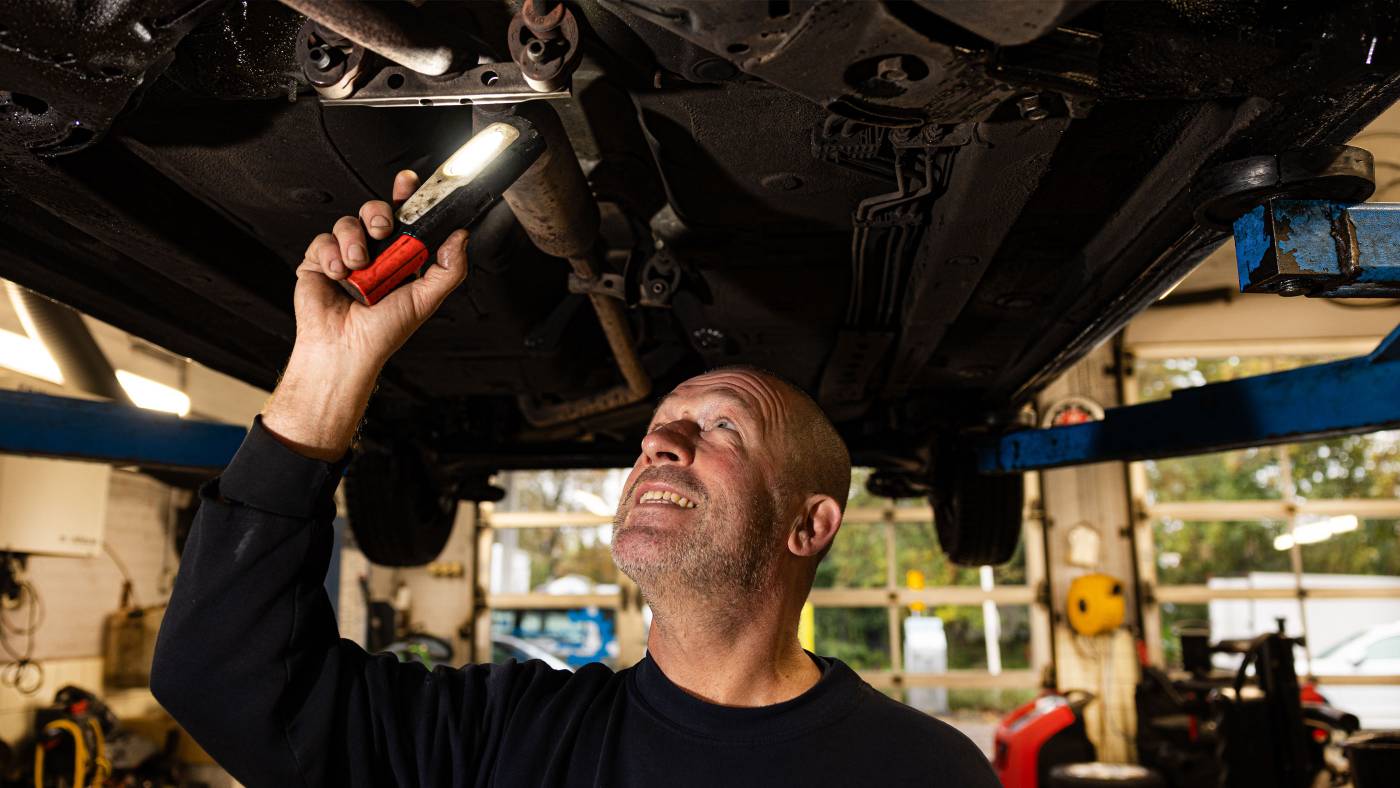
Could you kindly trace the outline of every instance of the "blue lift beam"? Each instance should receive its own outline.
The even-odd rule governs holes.
[[[22,392],[0,391],[0,453],[103,462],[154,468],[219,471],[231,460],[247,432],[243,427],[180,418],[127,405]]]
[[[1100,422],[1010,433],[976,447],[979,473],[995,475],[1101,462],[1163,458],[1400,428],[1400,330],[1399,326],[1368,356],[1177,391],[1168,400],[1111,409]],[[1400,204],[1344,204],[1331,202],[1274,200],[1241,217],[1233,226],[1242,291],[1331,297],[1400,296]]]

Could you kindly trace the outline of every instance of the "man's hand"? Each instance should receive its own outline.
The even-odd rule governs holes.
[[[378,241],[390,236],[394,223],[393,209],[384,201],[370,201],[363,205],[357,217],[341,217],[331,232],[318,235],[309,246],[297,273],[294,301],[297,335],[291,358],[273,396],[263,410],[263,426],[299,453],[327,461],[337,459],[348,450],[379,373],[387,359],[426,321],[467,275],[466,230],[455,231],[437,250],[436,262],[418,279],[399,288],[370,308],[351,299],[337,282],[369,264],[367,235]],[[405,170],[397,175],[392,191],[395,204],[406,199],[418,188],[418,176]]]

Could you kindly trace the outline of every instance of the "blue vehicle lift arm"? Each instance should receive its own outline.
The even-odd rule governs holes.
[[[141,467],[219,471],[229,462],[246,434],[244,427],[185,419],[117,403],[50,396],[24,392],[0,391],[0,453],[103,462]]]
[[[1108,410],[1100,422],[1010,433],[976,447],[978,473],[995,475],[1090,463],[1172,457],[1382,430],[1400,427],[1400,330],[1399,326],[1368,356],[1177,391],[1167,400]],[[1323,201],[1273,200],[1243,215],[1233,226],[1242,291],[1337,297],[1400,295],[1400,204],[1348,204]]]
[[[1167,400],[1106,410],[1102,421],[1069,426],[1010,433],[977,449],[978,471],[984,474],[1001,474],[1110,461],[1128,461],[1180,456],[1313,439],[1400,427],[1400,331],[1398,327],[1368,356],[1177,391]]]

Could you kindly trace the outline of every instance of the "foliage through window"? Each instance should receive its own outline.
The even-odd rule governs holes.
[[[1151,523],[1159,585],[1202,585],[1214,587],[1264,587],[1292,574],[1294,529],[1297,537],[1304,583],[1354,583],[1349,576],[1400,576],[1400,520],[1352,515],[1295,515],[1290,523],[1285,505],[1276,519],[1234,520],[1226,517],[1190,521],[1160,516]],[[1293,507],[1309,501],[1393,501],[1400,497],[1400,432],[1392,431],[1284,445],[1144,462],[1149,505],[1193,502],[1202,513],[1209,512],[1208,502],[1275,501]],[[1134,369],[1139,402],[1168,398],[1174,390],[1280,371],[1335,360],[1327,356],[1230,356],[1221,358],[1169,358],[1140,360]],[[1231,610],[1249,608],[1252,600],[1234,599],[1201,604],[1162,604],[1163,644],[1170,662],[1180,657],[1174,630],[1183,623],[1242,620]]]

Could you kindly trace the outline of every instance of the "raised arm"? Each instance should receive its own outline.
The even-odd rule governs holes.
[[[454,233],[438,251],[435,265],[422,277],[369,308],[350,300],[335,282],[367,263],[365,227],[373,238],[386,237],[393,223],[389,204],[374,201],[312,242],[299,269],[295,295],[297,340],[283,377],[240,451],[221,477],[207,484],[160,635],[152,675],[152,690],[164,706],[233,775],[249,786],[342,784],[341,776],[354,772],[364,784],[413,784],[437,763],[471,758],[471,739],[438,753],[416,741],[410,726],[400,730],[400,712],[431,726],[472,711],[471,693],[485,691],[486,671],[463,671],[433,679],[419,666],[398,665],[391,657],[372,657],[340,637],[322,584],[330,554],[333,494],[357,426],[383,363],[466,276],[465,231]],[[412,174],[401,174],[395,185],[395,199],[406,197],[416,186]]]

